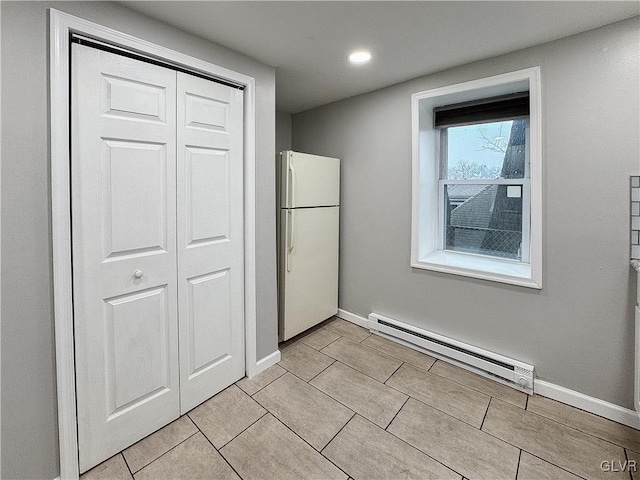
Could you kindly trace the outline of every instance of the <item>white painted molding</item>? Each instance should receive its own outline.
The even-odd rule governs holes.
[[[411,252],[410,267],[441,272],[538,289],[542,289],[542,162],[542,142],[541,79],[540,66],[414,93],[411,97],[412,140]],[[432,206],[438,203],[438,174],[437,146],[439,139],[432,127],[420,127],[433,124],[432,107],[517,91],[527,87],[530,97],[530,112],[529,116],[530,132],[529,144],[530,162],[530,268],[517,272],[504,272],[509,262],[493,261],[489,267],[486,260],[476,255],[476,261],[460,265],[460,255],[451,256],[451,261],[445,256],[431,254],[442,252],[442,245],[438,245],[438,233],[442,220]]]
[[[0,478],[2,478],[2,463],[0,460]],[[1,327],[1,323],[2,315],[0,310],[0,332],[2,331]],[[0,137],[0,152],[2,151],[1,145],[2,141]],[[1,431],[1,414],[0,417],[0,433]],[[1,254],[0,256],[0,272],[1,270]],[[0,452],[2,451],[1,444],[1,439],[0,442]],[[2,104],[1,99],[1,93],[0,96],[0,105]],[[1,297],[1,284],[0,286],[0,299]],[[0,123],[0,131],[2,131],[1,126],[1,120]],[[0,153],[0,166],[1,166],[1,155]],[[0,374],[0,386],[1,384],[1,372]],[[1,400],[0,402],[0,413],[1,411]],[[1,37],[1,27],[0,29],[0,39]],[[0,252],[1,250],[1,241],[0,243]],[[0,350],[0,359],[1,357],[1,348]],[[0,92],[2,91],[0,84]],[[0,197],[1,199],[1,192]],[[0,23],[1,26],[1,20]],[[1,186],[1,180],[0,183]],[[1,172],[1,167],[0,169]],[[1,239],[1,234],[0,237]],[[0,344],[1,346],[1,341]]]
[[[635,338],[634,344],[635,342],[634,379],[634,408],[637,415],[640,415],[640,309],[636,304],[635,311],[635,330],[634,334]],[[639,277],[637,285],[640,285],[640,279]]]
[[[640,418],[637,412],[581,393],[537,378],[534,382],[534,390],[535,394],[549,398],[628,426],[640,430]],[[368,319],[354,313],[339,308],[337,316],[345,320],[368,329]],[[386,336],[384,337],[397,343],[403,344],[393,337]],[[430,351],[429,355],[434,355]]]
[[[369,329],[369,320],[366,318],[359,315],[342,309],[338,309],[338,312],[336,316],[343,319],[360,326],[364,328]]]
[[[54,294],[54,312],[60,460],[60,479],[78,479],[78,457],[74,358],[71,247],[69,140],[70,33],[76,33],[129,50],[244,86],[244,178],[245,294],[245,368],[248,375],[255,375],[258,370],[256,354],[256,272],[255,187],[256,86],[254,78],[210,63],[50,8],[50,129],[53,266]]]
[[[70,27],[66,17],[54,10],[50,10],[50,136],[52,216],[54,323],[56,355],[57,410],[59,433],[60,477],[65,480],[78,478],[79,474],[77,443],[77,429],[75,383],[75,356],[73,338],[73,317],[71,251],[70,191],[69,112],[69,33]]]
[[[595,398],[567,388],[543,380],[535,379],[534,393],[578,408],[628,426],[640,430],[640,419],[637,412],[600,399]]]
[[[250,378],[258,374],[279,362],[281,359],[281,354],[280,350],[277,350],[271,354],[270,354],[258,361],[256,365],[256,369],[254,374],[249,374],[247,371],[247,376]]]

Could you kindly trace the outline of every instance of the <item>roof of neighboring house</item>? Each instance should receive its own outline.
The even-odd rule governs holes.
[[[482,228],[487,228],[490,222],[494,203],[496,195],[498,189],[498,185],[459,185],[465,187],[470,186],[477,187],[481,187],[480,191],[473,196],[469,198],[451,211],[450,226],[458,226]]]
[[[447,185],[447,193],[451,201],[461,200],[464,201],[471,197],[475,196],[483,190],[487,185],[471,184],[458,184],[456,185]]]

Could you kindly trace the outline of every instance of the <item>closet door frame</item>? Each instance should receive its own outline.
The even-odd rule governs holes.
[[[73,328],[72,263],[70,184],[70,34],[80,34],[111,45],[244,87],[244,148],[244,268],[245,368],[247,376],[251,377],[279,361],[279,352],[259,362],[256,357],[256,284],[255,187],[255,78],[210,63],[50,8],[50,131],[54,312],[59,440],[61,479],[73,479],[79,477],[75,381],[75,360]]]

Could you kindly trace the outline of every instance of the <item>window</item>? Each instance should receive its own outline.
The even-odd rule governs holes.
[[[527,70],[419,93],[413,95],[413,199],[412,266],[541,289],[541,228],[539,68]]]
[[[434,108],[435,128],[440,131],[439,155],[440,159],[439,202],[441,222],[439,226],[443,250],[463,252],[528,262],[529,258],[529,170],[528,159],[529,99],[528,92],[520,92],[510,95]]]

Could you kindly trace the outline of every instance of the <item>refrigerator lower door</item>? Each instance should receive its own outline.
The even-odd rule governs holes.
[[[280,340],[286,340],[304,331],[337,313],[338,305],[338,262],[339,232],[339,207],[323,207],[319,208],[289,209],[281,209],[280,276]]]

